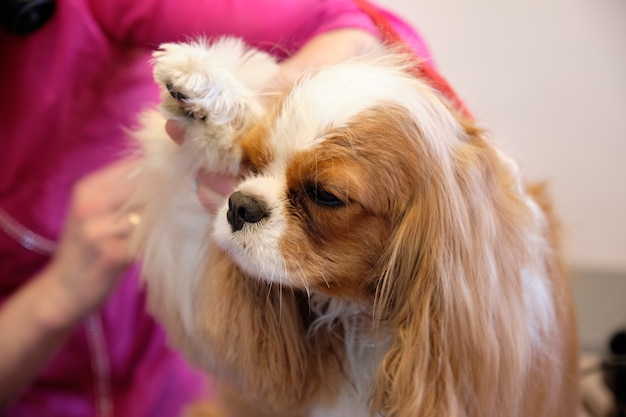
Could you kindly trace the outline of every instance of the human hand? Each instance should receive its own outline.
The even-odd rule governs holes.
[[[57,250],[48,268],[46,279],[50,280],[51,293],[48,301],[54,304],[52,310],[59,315],[57,319],[60,324],[71,324],[102,304],[131,262],[129,255],[129,239],[133,227],[139,219],[138,215],[125,216],[120,214],[120,209],[132,191],[132,186],[127,178],[135,165],[135,160],[125,160],[113,164],[90,175],[78,182],[74,188],[62,236]]]
[[[237,182],[237,178],[231,176],[218,174],[205,171],[197,172],[196,180],[197,182],[197,195],[200,202],[206,210],[214,214],[223,203],[226,197],[231,194]],[[169,119],[166,123],[165,129],[172,140],[180,145],[184,142],[185,130],[183,126],[174,119]]]

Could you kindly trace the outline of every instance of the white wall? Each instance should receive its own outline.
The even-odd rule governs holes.
[[[399,13],[419,29],[428,41],[441,71],[467,103],[481,124],[490,130],[502,147],[519,160],[530,179],[548,179],[558,209],[565,224],[565,244],[567,260],[572,269],[626,273],[626,0],[379,0],[383,4]]]

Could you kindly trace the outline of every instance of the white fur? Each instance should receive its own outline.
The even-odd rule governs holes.
[[[147,156],[137,175],[144,181],[143,190],[131,201],[131,207],[143,207],[142,220],[135,237],[136,250],[143,255],[144,274],[148,282],[151,309],[169,329],[180,320],[188,337],[193,339],[196,288],[204,267],[202,260],[208,241],[212,239],[228,252],[239,266],[251,275],[266,281],[306,289],[296,272],[289,269],[278,245],[286,227],[284,194],[286,187],[285,169],[287,161],[296,152],[322,142],[326,131],[344,125],[363,110],[379,104],[393,104],[408,110],[439,158],[444,169],[453,170],[450,151],[463,137],[462,128],[428,85],[409,76],[389,58],[372,56],[358,59],[308,74],[294,86],[279,112],[268,136],[275,158],[263,174],[243,181],[237,189],[247,194],[262,197],[270,215],[257,224],[246,223],[241,231],[233,233],[226,219],[227,206],[223,206],[215,218],[202,209],[192,188],[193,174],[200,168],[234,174],[239,172],[240,150],[233,144],[239,132],[264,115],[260,93],[275,74],[276,64],[266,54],[247,50],[240,41],[224,39],[209,46],[204,40],[187,44],[166,44],[155,55],[155,77],[162,86],[169,85],[189,98],[181,106],[164,86],[162,111],[166,116],[178,119],[189,128],[185,145],[178,148],[162,132],[163,117],[149,112],[143,122],[147,129],[137,134]],[[345,384],[334,403],[314,406],[309,416],[317,417],[369,416],[370,385],[380,361],[391,341],[390,334],[378,334],[382,339],[372,339],[373,332],[360,324],[360,315],[372,313],[357,305],[326,298],[318,294],[310,294],[312,309],[318,309],[319,319],[312,327],[312,332],[337,320],[354,331],[345,335],[348,358],[345,371],[351,384]],[[542,337],[551,331],[554,319],[546,267],[534,261],[548,245],[541,238],[545,221],[537,205],[527,197],[529,207],[536,218],[537,229],[528,233],[529,263],[521,273],[529,331],[533,344],[540,345]],[[184,110],[197,115],[194,120],[184,117]],[[336,94],[348,90],[352,94]]]
[[[284,190],[284,177],[266,177],[262,176],[245,181],[236,188],[250,195],[262,196],[270,215],[262,224],[248,223],[237,233],[232,233],[226,214],[228,208],[225,204],[220,210],[215,221],[213,237],[218,244],[228,252],[242,269],[253,276],[274,283],[293,285],[286,269],[278,246],[278,242],[285,228],[284,218],[278,214],[284,211],[284,203],[279,197]]]
[[[516,161],[504,153],[498,150],[498,155],[500,159],[508,168],[516,180],[514,184],[516,191],[528,207],[533,218],[534,230],[528,230],[526,246],[529,252],[528,256],[529,262],[521,272],[526,310],[529,317],[527,321],[529,327],[528,331],[531,336],[531,341],[536,349],[541,349],[544,340],[554,331],[555,313],[552,300],[553,296],[545,264],[541,261],[550,247],[549,243],[545,240],[547,224],[547,220],[543,212],[532,197],[528,195],[523,184],[523,176],[520,168]]]
[[[310,332],[315,332],[326,326],[336,326],[339,321],[348,332],[344,335],[347,352],[347,361],[345,368],[347,384],[342,384],[341,391],[336,397],[336,401],[329,404],[319,404],[310,411],[309,417],[358,417],[370,415],[370,399],[373,393],[371,383],[381,360],[391,343],[391,334],[385,331],[372,329],[371,320],[372,311],[368,307],[347,301],[331,298],[318,294],[313,294],[310,299],[311,309],[318,315],[318,319],[312,324]]]
[[[535,261],[543,258],[546,252],[551,250],[549,245],[544,236],[547,223],[545,216],[534,200],[527,196],[525,200],[532,213],[536,230],[529,232],[528,237],[529,259],[533,260],[522,271],[522,281],[524,293],[524,300],[529,317],[528,322],[531,341],[537,349],[541,348],[549,335],[555,331],[555,315],[552,290],[548,276],[548,272],[544,263]]]
[[[191,147],[197,154],[187,162],[197,171],[199,168],[236,175],[239,171],[240,153],[238,148],[233,146],[234,139],[238,133],[264,114],[262,99],[263,88],[267,87],[275,76],[278,68],[276,62],[270,55],[247,47],[241,40],[233,38],[223,38],[211,44],[202,38],[187,44],[170,43],[161,45],[160,49],[154,53],[155,66],[154,75],[162,90],[162,100],[161,109],[167,118],[173,118],[187,127],[185,147]],[[177,92],[186,96],[183,105],[172,97],[166,86],[170,86]],[[196,120],[185,116],[185,112],[190,112],[196,115]]]
[[[296,150],[305,149],[318,143],[323,139],[322,133],[334,128],[343,126],[355,116],[366,109],[379,104],[395,104],[409,111],[423,130],[425,138],[457,138],[462,136],[460,127],[450,112],[446,110],[442,101],[436,98],[436,93],[424,82],[408,75],[402,66],[398,65],[397,57],[373,53],[352,60],[340,63],[317,72],[311,72],[304,76],[287,98],[269,136],[273,147],[280,155],[275,159],[285,161],[284,156]],[[438,140],[431,143],[433,149],[440,149],[437,153],[442,158],[450,154],[446,149],[455,143]],[[372,84],[374,78],[377,82]]]
[[[129,210],[141,210],[141,221],[134,235],[134,250],[143,260],[143,275],[149,279],[149,304],[156,315],[170,328],[180,321],[188,335],[194,334],[194,296],[197,284],[204,267],[201,262],[209,240],[213,216],[200,206],[193,187],[196,172],[201,169],[235,175],[239,172],[240,150],[232,145],[237,133],[264,113],[259,96],[261,90],[273,77],[277,68],[275,61],[269,55],[246,47],[242,40],[225,38],[210,45],[204,38],[187,44],[164,44],[154,55],[155,68],[154,75],[162,90],[161,111],[147,110],[142,116],[141,123],[145,127],[134,134],[145,156],[134,175],[139,179],[139,189],[128,204]],[[175,119],[186,126],[186,140],[183,146],[177,146],[164,132],[165,117]],[[206,120],[185,118],[179,104],[169,93],[166,84],[188,97],[184,109],[206,115]]]

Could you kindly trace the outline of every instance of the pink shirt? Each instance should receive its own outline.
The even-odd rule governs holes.
[[[122,156],[125,144],[124,126],[132,126],[140,109],[158,98],[148,62],[151,50],[165,41],[183,41],[193,35],[235,35],[281,56],[293,52],[316,34],[341,27],[358,27],[376,33],[376,28],[351,0],[232,0],[58,0],[56,12],[50,21],[37,31],[23,37],[0,32],[0,225],[0,299],[4,299],[49,260],[49,247],[26,249],[34,235],[54,242],[59,237],[72,185],[83,175]],[[7,412],[6,416],[176,416],[183,404],[201,395],[204,381],[167,347],[162,331],[145,312],[143,292],[138,288],[137,273],[128,273],[101,311],[85,320],[37,379]],[[417,34],[395,16],[385,12],[395,28],[421,56],[428,57],[428,52]]]

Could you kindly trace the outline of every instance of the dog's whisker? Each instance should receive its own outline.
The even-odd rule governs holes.
[[[321,266],[319,269],[319,274],[322,278],[327,287],[327,288],[331,288],[331,287],[330,283],[326,277],[326,275],[325,271]]]
[[[279,327],[282,322],[283,306],[283,287],[282,278],[279,283],[279,321],[278,319]]]
[[[298,263],[297,266],[296,264],[297,269],[295,272],[295,277],[304,290],[309,296],[310,299],[310,285],[307,279],[306,278],[306,274],[303,269],[302,265]]]
[[[271,294],[273,287],[274,286],[270,283],[263,283],[265,286],[267,290],[266,299],[266,306],[271,305]],[[259,282],[261,282],[260,280]]]

